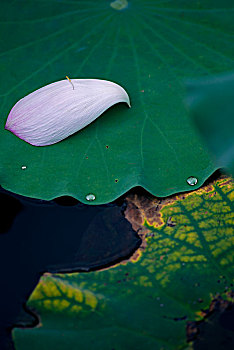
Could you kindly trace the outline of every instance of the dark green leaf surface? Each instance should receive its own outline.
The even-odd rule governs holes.
[[[92,193],[97,197],[93,204],[110,202],[132,187],[138,185],[142,186],[158,197],[192,189],[185,180],[190,176],[198,177],[197,189],[214,170],[215,166],[204,148],[190,122],[183,100],[184,93],[182,81],[188,77],[202,76],[225,71],[232,68],[234,51],[233,1],[208,0],[204,2],[190,1],[121,0],[111,1],[102,0],[74,1],[5,1],[0,4],[0,28],[2,34],[0,60],[1,85],[0,90],[1,101],[0,138],[0,181],[4,188],[26,196],[48,199],[65,194],[73,196],[86,203],[86,195]],[[128,108],[122,104],[112,108],[86,128],[58,144],[46,147],[33,147],[3,128],[9,111],[18,100],[33,91],[51,82],[64,79],[66,75],[72,78],[97,78],[111,80],[123,86],[130,95],[132,108]]]
[[[200,132],[205,144],[213,155],[216,162],[217,166],[226,168],[228,172],[234,175],[234,73],[230,72],[223,75],[213,76],[209,78],[205,78],[188,82],[187,86],[188,92],[187,97],[187,101],[196,125]]]
[[[13,330],[16,350],[47,350],[54,348],[59,350],[76,349],[111,350],[109,349],[124,350],[134,349],[141,350],[172,350],[189,348],[186,342],[186,322],[199,320],[204,316],[201,310],[206,310],[218,292],[224,296],[233,282],[233,204],[233,184],[230,179],[224,178],[208,186],[189,194],[177,196],[161,201],[153,200],[142,210],[136,198],[131,199],[135,206],[134,214],[138,213],[138,225],[142,222],[143,245],[130,260],[105,270],[83,274],[52,275],[48,274],[44,275],[29,300],[29,305],[39,312],[41,322],[37,328]],[[134,216],[130,216],[131,206],[128,216],[134,226]],[[148,202],[145,197],[141,205]],[[155,209],[157,203],[158,210]]]

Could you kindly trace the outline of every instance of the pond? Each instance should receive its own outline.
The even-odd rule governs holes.
[[[71,197],[61,197],[51,201],[45,201],[33,199],[14,194],[1,188],[0,193],[1,208],[0,245],[1,282],[0,303],[1,312],[0,317],[0,349],[14,349],[11,339],[11,328],[16,325],[23,326],[36,325],[38,321],[36,316],[26,309],[25,303],[37,284],[43,272],[64,272],[79,271],[86,272],[108,266],[130,256],[141,243],[140,239],[132,228],[130,223],[125,219],[123,214],[125,207],[124,200],[101,206],[91,206],[82,204]]]

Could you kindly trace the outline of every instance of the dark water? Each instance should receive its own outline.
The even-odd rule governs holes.
[[[85,205],[69,197],[62,197],[52,201],[41,201],[13,194],[0,188],[0,200],[1,204],[0,215],[0,350],[13,349],[10,333],[13,326],[18,325],[31,325],[37,323],[37,318],[26,309],[25,304],[43,272],[64,272],[79,271],[86,272],[113,264],[131,255],[140,244],[140,239],[132,229],[130,223],[123,217],[124,203],[120,201],[109,205],[101,206],[91,206]]]

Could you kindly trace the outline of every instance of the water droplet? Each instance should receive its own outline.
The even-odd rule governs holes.
[[[126,0],[116,0],[112,2],[111,1],[110,5],[112,8],[119,11],[127,8],[128,6],[128,1]]]
[[[197,184],[198,183],[198,179],[195,177],[192,176],[187,179],[187,183],[191,186],[193,186]]]
[[[96,198],[94,194],[89,194],[87,195],[86,196],[86,200],[89,201],[94,201]]]
[[[22,170],[26,170],[28,168],[26,166],[22,166],[21,168]]]

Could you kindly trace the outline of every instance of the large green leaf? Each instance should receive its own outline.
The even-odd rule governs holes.
[[[228,73],[212,77],[194,80],[187,83],[187,87],[188,91],[187,96],[187,102],[189,106],[196,125],[205,143],[216,161],[217,166],[226,168],[228,172],[234,175],[234,72],[228,72]]]
[[[158,197],[192,189],[185,180],[192,175],[199,179],[194,188],[198,188],[216,168],[191,125],[183,101],[183,79],[221,72],[233,68],[234,43],[233,36],[233,1],[208,0],[204,2],[179,0],[175,1],[125,0],[53,1],[22,0],[10,2],[2,0],[0,6],[1,49],[0,60],[0,71],[2,82],[0,87],[1,103],[0,148],[0,181],[4,188],[26,196],[48,199],[65,194],[71,195],[86,203],[86,194],[93,193],[96,197],[94,204],[109,202],[137,184],[142,186]],[[27,94],[51,82],[64,79],[66,75],[72,78],[97,78],[111,80],[123,86],[130,95],[132,106],[131,110],[122,104],[112,108],[91,125],[69,138],[55,145],[39,148],[31,146],[4,129],[8,113],[16,102]]]
[[[126,214],[134,227],[141,228],[143,244],[130,260],[105,270],[83,274],[52,275],[48,274],[44,275],[29,300],[29,305],[38,311],[41,322],[37,328],[13,330],[16,350],[47,350],[53,348],[60,350],[75,349],[111,350],[148,349],[179,349],[186,348],[186,322],[202,319],[203,313],[217,293],[224,295],[228,291],[233,279],[232,259],[233,229],[233,214],[232,210],[233,186],[231,180],[224,178],[195,192],[163,200],[142,198],[133,196],[128,198],[128,206]]]

